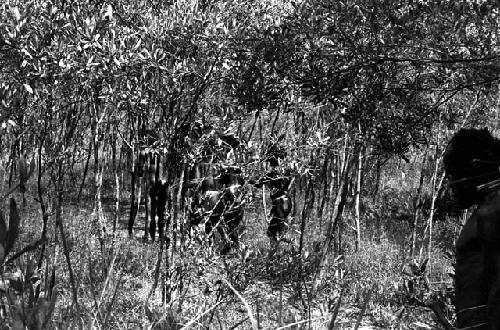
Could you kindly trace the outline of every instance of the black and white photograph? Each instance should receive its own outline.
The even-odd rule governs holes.
[[[102,329],[175,330],[399,330],[500,330],[500,1],[491,0],[0,0],[0,330]]]

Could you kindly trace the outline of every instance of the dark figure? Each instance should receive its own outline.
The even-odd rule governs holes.
[[[281,162],[285,159],[287,155],[286,151],[284,147],[276,144],[270,146],[266,153],[267,159],[266,159],[271,167],[274,169],[279,166]]]
[[[487,129],[461,129],[451,140],[444,156],[444,163],[445,169],[451,180],[450,185],[457,201],[461,208],[466,208],[474,204],[478,204],[477,208],[466,222],[456,243],[455,293],[456,325],[457,329],[500,329],[500,174],[499,170],[500,160],[500,141],[492,137]]]
[[[194,189],[194,194],[191,205],[190,216],[190,225],[194,226],[204,222],[206,235],[210,235],[215,227],[225,243],[222,253],[228,253],[233,247],[238,245],[239,238],[237,229],[243,218],[244,212],[244,202],[242,196],[242,186],[244,182],[240,175],[241,171],[238,167],[221,167],[220,175],[216,177],[210,175],[206,177],[202,177]],[[212,170],[204,172],[208,174],[213,174]]]
[[[128,233],[131,238],[133,235],[134,229],[134,225],[141,199],[142,186],[144,175],[144,171],[146,160],[146,152],[142,150],[139,153],[137,158],[134,163],[132,171],[130,171],[131,177],[131,182],[130,209],[128,225]]]
[[[267,185],[270,190],[271,203],[272,203],[270,215],[271,219],[270,223],[268,227],[267,234],[273,241],[277,241],[283,234],[286,230],[288,226],[287,222],[292,209],[292,203],[289,195],[289,191],[291,184],[291,178],[287,175],[282,175],[275,169],[273,169],[264,177],[258,180],[255,184],[256,187],[262,187],[262,185]]]
[[[167,190],[167,186],[162,177],[162,155],[152,150],[142,150],[139,154],[132,176],[132,186],[130,215],[128,227],[129,236],[133,236],[133,228],[139,205],[141,201],[141,189],[144,185],[145,195],[145,205],[146,213],[144,231],[144,239],[147,239],[149,232],[149,236],[154,242],[157,228],[160,239],[164,237],[165,212],[166,208]]]
[[[150,239],[154,242],[155,238],[156,230],[158,230],[158,234],[160,239],[164,237],[165,214],[167,198],[167,185],[165,181],[161,176],[162,172],[163,159],[163,155],[158,153],[150,154],[150,164],[148,173],[149,181],[147,184],[148,190],[148,194],[146,197],[146,214],[144,231],[149,233]]]

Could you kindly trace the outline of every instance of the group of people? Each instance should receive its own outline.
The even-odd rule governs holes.
[[[449,183],[459,207],[466,208],[477,205],[476,209],[464,225],[456,243],[455,294],[454,300],[457,329],[500,329],[500,140],[493,137],[487,129],[461,129],[451,140],[444,155],[444,166],[449,178]],[[217,177],[212,174],[204,176],[195,192],[197,197],[193,199],[190,218],[193,225],[205,221],[205,229],[208,234],[216,227],[226,240],[226,244],[222,252],[226,252],[238,243],[237,228],[243,217],[244,203],[242,192],[243,185],[248,184],[258,187],[266,186],[269,190],[271,199],[270,218],[267,233],[271,241],[278,242],[286,230],[292,208],[290,191],[294,176],[284,171],[280,163],[284,155],[274,152],[267,159],[270,169],[266,174],[256,179],[251,179],[246,182],[241,178],[241,170],[233,167],[221,168]]]
[[[500,140],[493,137],[487,129],[462,129],[451,139],[444,156],[444,166],[450,181],[449,185],[453,192],[459,207],[466,208],[477,205],[476,209],[464,225],[456,243],[455,296],[456,329],[500,329]],[[266,186],[269,190],[271,199],[270,218],[267,233],[271,241],[278,242],[286,231],[293,204],[289,193],[293,182],[293,174],[285,171],[280,163],[287,155],[281,148],[271,148],[266,160],[269,167],[267,173],[260,177],[244,180],[241,167],[225,165],[221,162],[199,162],[194,165],[188,176],[186,186],[186,196],[190,199],[188,217],[191,226],[204,224],[206,234],[211,235],[215,228],[225,243],[221,253],[226,253],[238,244],[238,228],[243,219],[245,206],[244,187],[248,185],[258,187]],[[160,157],[152,153],[143,153],[138,159],[136,174],[141,177],[146,173],[148,183],[146,191],[150,235],[154,238],[157,218],[161,238],[164,220],[166,197],[166,188],[159,178],[159,169]],[[133,229],[133,221],[130,222],[129,231]]]
[[[256,179],[252,178],[246,181],[243,177],[240,168],[235,166],[225,166],[221,164],[213,163],[195,164],[195,174],[185,188],[191,189],[188,217],[191,225],[197,225],[203,222],[205,226],[205,231],[209,236],[215,227],[225,243],[222,253],[226,253],[238,244],[238,228],[243,219],[244,213],[245,195],[244,190],[249,186],[254,186],[258,188],[265,186],[269,188],[271,201],[270,218],[267,234],[272,241],[277,242],[286,231],[292,207],[292,202],[289,195],[292,179],[290,173],[284,173],[276,162],[270,161],[271,169],[263,176]],[[209,169],[200,171],[200,167]]]
[[[239,147],[235,139],[221,139],[222,144],[227,144],[228,153],[222,157],[218,156],[217,150],[213,150],[217,143],[212,143],[202,151],[201,158],[186,168],[184,172],[184,180],[182,193],[187,213],[188,227],[203,225],[207,236],[218,232],[225,244],[221,252],[226,253],[238,245],[239,229],[244,217],[246,194],[250,186],[259,187],[265,186],[269,189],[271,202],[270,213],[270,222],[268,227],[267,234],[272,241],[278,241],[286,230],[292,208],[292,203],[289,193],[292,181],[292,174],[283,170],[282,161],[286,155],[283,148],[270,147],[263,162],[268,165],[268,173],[256,178],[246,178],[241,167],[234,165],[235,150]],[[165,222],[165,215],[167,199],[167,189],[165,181],[161,178],[163,156],[154,150],[146,149],[139,153],[132,174],[132,191],[131,208],[129,224],[129,234],[133,235],[134,223],[139,205],[144,198],[146,212],[144,233],[146,239],[148,236],[154,241],[156,231],[162,238]],[[141,188],[144,192],[141,197]]]

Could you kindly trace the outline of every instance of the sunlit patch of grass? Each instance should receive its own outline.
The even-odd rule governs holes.
[[[358,252],[350,254],[346,256],[346,268],[353,279],[354,284],[350,287],[355,293],[367,288],[373,288],[373,300],[383,304],[394,302],[395,297],[392,295],[397,289],[401,279],[402,266],[405,262],[404,255],[399,247],[383,238],[380,243],[369,241],[363,241]],[[359,296],[354,294],[356,304]]]
[[[373,292],[367,310],[370,323],[384,327],[402,326],[402,324],[409,324],[417,321],[429,324],[434,324],[434,316],[430,310],[419,307],[407,307],[408,299],[403,289],[405,281],[405,267],[411,260],[404,252],[401,246],[394,244],[385,238],[377,242],[368,240],[363,241],[359,251],[350,253],[345,256],[346,263],[345,267],[349,278],[347,295],[351,304],[357,306],[361,305],[364,293],[369,289]],[[435,249],[432,254],[432,259],[429,264],[431,271],[429,275],[431,289],[440,290],[443,285],[451,285],[451,280],[447,274],[450,270],[450,261],[445,258],[441,250]]]

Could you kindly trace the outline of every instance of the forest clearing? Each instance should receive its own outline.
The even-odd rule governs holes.
[[[470,260],[463,256],[477,248],[471,241],[496,240],[495,223],[467,242],[467,228],[496,212],[485,196],[498,188],[500,158],[499,101],[500,61],[499,2],[483,1],[243,0],[3,0],[0,9],[0,329],[417,329],[494,328],[495,299],[480,297],[469,305],[464,284],[457,290],[455,273],[479,284],[484,279],[494,297],[490,274],[499,275],[482,261],[481,276],[468,278]],[[484,259],[496,264],[498,247],[492,242]],[[470,316],[464,315],[488,305],[488,316]]]

